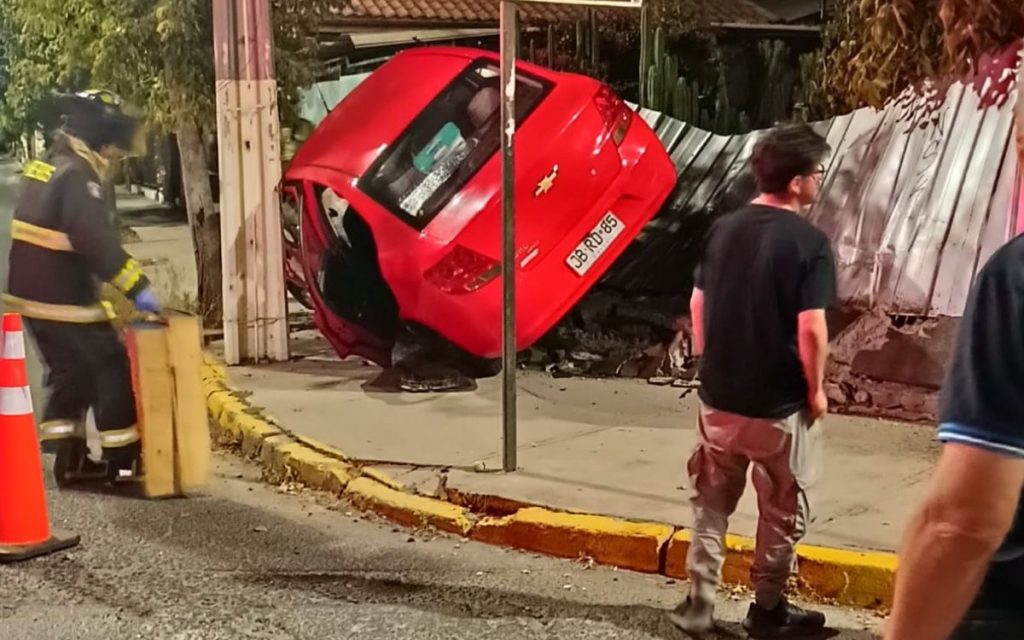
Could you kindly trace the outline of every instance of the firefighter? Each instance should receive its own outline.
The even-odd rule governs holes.
[[[75,475],[108,474],[114,477],[138,472],[141,448],[128,354],[113,324],[113,306],[100,300],[100,283],[111,283],[141,312],[159,313],[160,306],[139,264],[121,246],[119,233],[108,214],[103,185],[111,160],[129,155],[141,130],[139,121],[125,113],[118,98],[109,92],[89,92],[59,97],[56,102],[63,119],[44,160],[28,163],[12,224],[8,290],[4,297],[7,311],[21,313],[48,369],[46,382],[49,394],[40,428],[43,451],[57,454],[56,471],[58,481]],[[102,446],[102,463],[88,459],[85,435],[85,415],[91,408]]]

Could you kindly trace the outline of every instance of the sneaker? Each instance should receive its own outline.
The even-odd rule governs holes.
[[[755,603],[751,605],[743,626],[751,638],[760,639],[775,639],[802,638],[814,635],[821,632],[825,625],[825,615],[819,612],[808,611],[787,601],[784,597],[774,610],[766,610]]]
[[[686,601],[681,604],[668,615],[671,622],[682,631],[691,637],[700,640],[712,633],[714,629],[713,615],[714,609],[713,605],[697,605],[688,597]]]

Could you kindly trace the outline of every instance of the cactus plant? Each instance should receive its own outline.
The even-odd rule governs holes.
[[[666,36],[664,28],[660,26],[654,31],[652,59],[653,64],[659,65],[664,63],[666,55]]]
[[[691,82],[681,77],[676,80],[673,97],[672,107],[669,113],[673,118],[699,126],[701,122],[701,111],[699,103],[699,86],[696,81]]]
[[[581,20],[577,20],[575,24],[575,46],[576,58],[579,63],[586,59],[586,48],[587,44],[586,29],[585,23]]]
[[[674,91],[674,87],[680,72],[678,59],[674,56],[667,56],[663,65],[663,75],[664,75],[662,87],[663,91],[663,96],[661,101],[664,109],[668,109],[672,102],[672,98]]]
[[[547,37],[546,48],[548,61],[546,65],[550,68],[554,68],[555,64],[555,59],[556,37],[555,28],[553,24],[549,24],[547,30]]]
[[[640,35],[641,39],[640,48],[639,77],[639,101],[641,106],[649,108],[647,101],[648,71],[652,63],[652,41],[651,22],[649,6],[645,3],[642,7],[641,12],[641,22]]]
[[[749,131],[749,119],[746,114],[730,105],[725,87],[724,74],[720,74],[719,85],[715,91],[704,91],[698,82],[681,75],[679,58],[667,52],[667,39],[664,27],[652,28],[650,15],[645,7],[641,14],[640,80],[639,100],[642,107],[660,112],[693,125],[720,133],[733,133]],[[700,105],[702,100],[709,93],[716,96],[713,115]]]

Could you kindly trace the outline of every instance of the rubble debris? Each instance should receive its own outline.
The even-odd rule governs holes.
[[[697,362],[692,353],[692,322],[688,315],[688,295],[633,296],[599,287],[589,294],[537,344],[518,355],[520,368],[546,372],[556,379],[583,377],[642,379],[653,385],[681,389],[683,399],[697,389]],[[954,333],[955,321],[886,314],[880,311],[839,310],[830,313],[829,324],[834,336],[825,387],[834,412],[920,422],[935,421],[938,381]],[[447,351],[436,341],[410,340],[395,348],[395,365],[364,386],[367,390],[391,392],[446,392],[474,390],[481,374],[478,363],[467,362],[461,354]]]
[[[682,399],[697,389],[697,364],[692,354],[692,323],[686,312],[685,297],[632,297],[603,290],[591,294],[537,346],[536,352],[524,366],[547,370],[553,377],[613,377],[646,379],[650,385],[683,388]],[[831,313],[830,323],[834,337],[825,386],[833,411],[917,422],[934,422],[937,403],[937,376],[953,333],[947,319],[933,319],[845,309]],[[914,361],[918,376],[908,375],[906,360]],[[550,359],[540,367],[539,353],[545,353]]]

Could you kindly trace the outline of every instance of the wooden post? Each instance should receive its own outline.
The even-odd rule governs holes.
[[[225,358],[228,364],[264,361],[282,361],[288,359],[288,341],[279,194],[281,170],[277,85],[273,72],[273,43],[268,0],[213,0],[214,39],[220,178]]]
[[[1010,226],[1008,230],[1010,237],[1015,237],[1019,235],[1024,235],[1024,41],[1022,41],[1016,59],[1015,116],[1015,140],[1018,159],[1017,178],[1018,198],[1017,196],[1016,219],[1010,219]]]
[[[166,336],[166,327],[136,327],[132,332],[138,370],[138,403],[142,433],[142,455],[144,466],[144,489],[148,498],[172,497],[180,494],[175,465],[175,438],[173,414],[174,394],[174,385]]]
[[[174,389],[173,413],[175,453],[175,475],[179,491],[186,495],[204,488],[209,482],[211,462],[211,439],[203,389],[201,381],[202,351],[201,322],[197,316],[179,314],[170,315],[166,336],[169,364],[173,375]]]
[[[1020,162],[1021,170],[1024,171],[1024,42],[1022,42],[1017,61],[1017,96],[1015,108],[1016,132],[1016,138],[1018,157]]]

